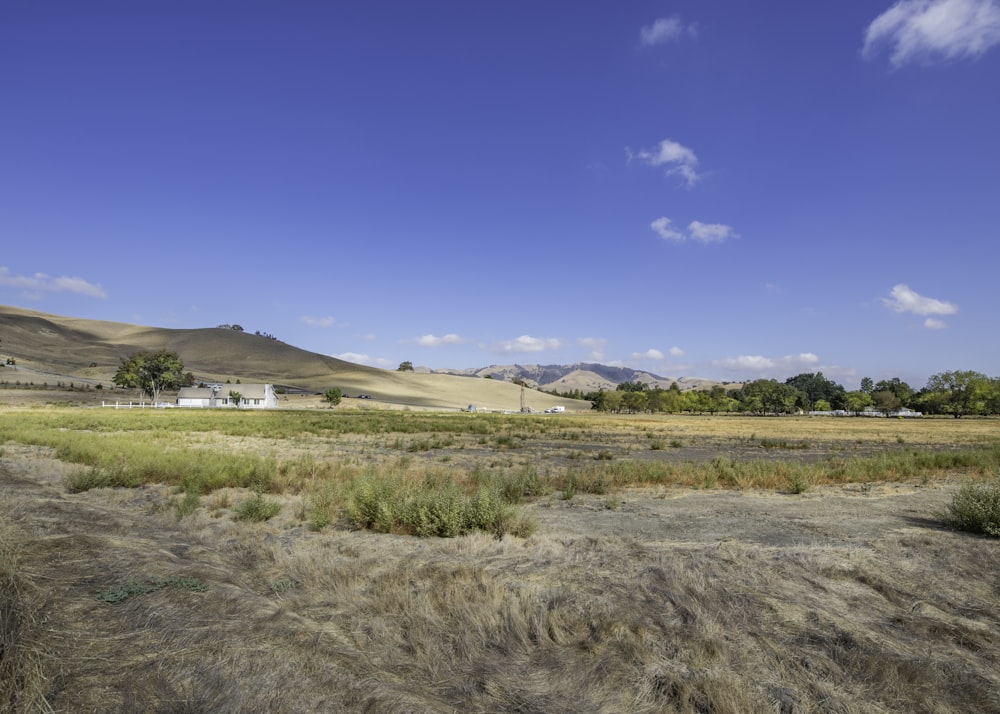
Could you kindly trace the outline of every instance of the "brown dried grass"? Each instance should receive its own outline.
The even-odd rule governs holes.
[[[204,510],[179,522],[167,508],[164,488],[67,494],[49,473],[59,465],[19,446],[7,449],[1,467],[18,529],[5,537],[16,551],[21,609],[36,606],[32,619],[45,625],[15,637],[33,653],[33,687],[53,711],[108,712],[519,711],[523,712],[996,711],[1000,684],[1000,591],[996,579],[1000,558],[993,541],[926,526],[850,544],[778,547],[747,541],[673,543],[611,535],[575,536],[549,530],[527,540],[474,535],[442,541],[329,529],[323,533],[215,518]],[[209,586],[205,593],[169,587],[108,605],[95,595],[108,586],[146,577],[195,577]]]

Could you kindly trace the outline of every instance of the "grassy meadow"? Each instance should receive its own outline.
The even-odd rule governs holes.
[[[1000,711],[1000,586],[996,540],[947,528],[951,494],[978,495],[1000,474],[1000,423],[991,420],[478,414],[329,410],[260,412],[63,408],[0,410],[0,473],[5,489],[0,535],[1,624],[0,709],[15,711],[441,711],[602,712]],[[810,531],[801,513],[816,513],[815,531],[832,505],[847,504],[860,534],[851,539],[778,545],[765,539],[729,537],[721,513],[764,513]],[[652,524],[652,504],[701,509],[712,537],[668,538],[661,526],[624,533],[625,519]],[[877,512],[894,526],[883,533],[864,527],[885,483],[913,500]],[[590,534],[561,529],[562,519],[595,524]]]

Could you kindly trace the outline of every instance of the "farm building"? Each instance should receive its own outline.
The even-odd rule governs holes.
[[[186,387],[178,390],[177,407],[212,408],[238,408],[259,409],[276,408],[278,404],[277,396],[272,384],[214,384],[202,387]],[[239,393],[240,399],[238,404],[230,396],[230,392]]]

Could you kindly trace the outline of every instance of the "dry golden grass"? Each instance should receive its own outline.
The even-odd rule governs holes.
[[[687,458],[722,450],[735,460],[746,454],[811,459],[811,449],[852,455],[922,446],[944,450],[995,443],[996,422],[702,418],[508,418],[477,435],[442,428],[469,425],[432,416],[380,421],[402,428],[438,422],[443,430],[354,433],[294,432],[282,417],[251,416],[218,430],[177,429],[181,415],[136,416],[135,427],[158,419],[173,427],[163,447],[248,451],[279,461],[272,497],[285,500],[280,515],[261,525],[232,517],[248,491],[228,487],[203,496],[192,515],[177,519],[175,491],[164,485],[67,493],[64,480],[79,467],[52,459],[52,451],[8,442],[0,456],[5,512],[0,562],[13,577],[9,601],[36,626],[17,630],[5,614],[5,652],[22,651],[16,687],[2,691],[10,711],[156,712],[494,712],[939,712],[1000,711],[1000,593],[996,541],[945,530],[936,516],[957,486],[951,475],[889,486],[856,483],[815,489],[802,498],[782,492],[683,489],[666,485],[567,499],[553,492],[527,506],[542,526],[534,537],[496,539],[486,534],[424,539],[351,530],[341,519],[315,533],[305,526],[309,501],[368,467],[412,475],[535,468],[578,474],[605,461],[563,458],[566,448],[612,452],[611,466],[633,458]],[[97,430],[90,412],[15,410],[6,416],[113,437],[134,417],[117,416]],[[112,603],[101,594],[149,583],[198,582],[207,588],[151,587]],[[648,445],[658,438],[683,444],[656,451]],[[149,441],[159,432],[134,432]]]

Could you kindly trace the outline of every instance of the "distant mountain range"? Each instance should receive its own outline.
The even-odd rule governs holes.
[[[506,381],[523,380],[528,386],[549,391],[569,392],[577,389],[585,393],[601,389],[612,390],[622,383],[639,381],[648,384],[651,388],[660,387],[666,390],[675,381],[681,390],[709,387],[718,383],[712,380],[692,377],[667,377],[648,372],[620,366],[612,366],[596,363],[577,363],[570,365],[493,365],[480,368],[460,369],[441,369],[417,368],[417,371],[473,377],[488,378]]]

